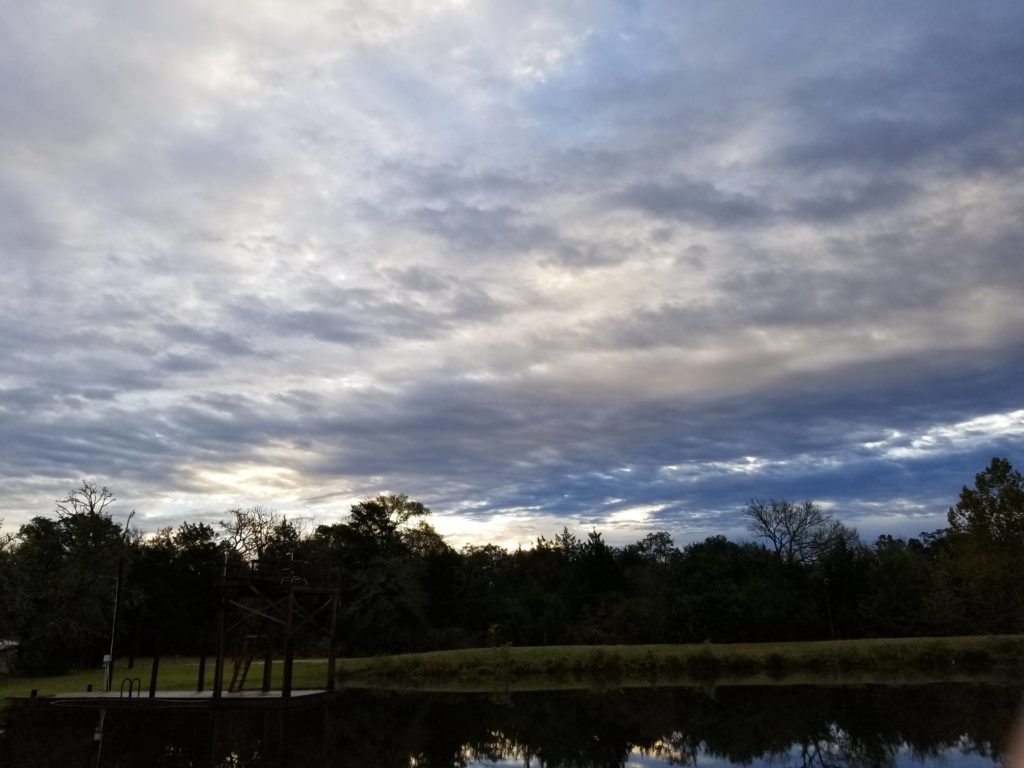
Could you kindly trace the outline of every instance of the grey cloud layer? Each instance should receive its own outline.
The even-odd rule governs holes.
[[[934,527],[957,488],[993,454],[1018,458],[1024,438],[1019,392],[1024,356],[1020,211],[1024,205],[1024,14],[1014,3],[815,4],[814,8],[724,3],[464,4],[269,2],[260,4],[157,3],[128,9],[78,3],[20,7],[1,34],[0,141],[0,487],[9,524],[41,511],[71,482],[95,476],[164,523],[249,502],[327,514],[359,494],[398,489],[500,528],[502,517],[673,531],[681,538],[742,529],[734,510],[750,495],[814,496],[872,532]]]

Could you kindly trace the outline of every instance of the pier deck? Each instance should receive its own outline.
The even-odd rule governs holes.
[[[198,708],[267,708],[310,705],[324,703],[336,694],[325,689],[291,690],[290,696],[282,696],[281,691],[256,691],[224,692],[216,699],[211,691],[157,691],[154,696],[121,696],[119,692],[58,693],[33,697],[12,697],[7,700],[16,706],[58,706],[82,708],[129,709],[193,707]]]

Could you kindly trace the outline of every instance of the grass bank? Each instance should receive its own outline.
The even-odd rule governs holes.
[[[448,651],[342,660],[339,664],[339,685],[354,687],[417,688],[437,690],[478,690],[583,687],[590,685],[725,684],[733,683],[920,682],[931,680],[1024,679],[1024,635],[1000,636],[847,640],[811,642],[743,644],[509,647]]]
[[[340,687],[467,691],[524,690],[665,685],[884,683],[985,680],[1011,682],[1024,680],[1024,635],[850,640],[811,642],[747,644],[502,647],[343,659],[336,662]],[[54,677],[0,677],[0,709],[5,697],[27,697],[33,688],[41,695],[102,689],[103,670],[91,669]],[[170,657],[159,660],[158,690],[195,690],[198,674],[198,659]],[[327,662],[322,659],[296,660],[293,682],[295,688],[323,687]],[[124,678],[138,678],[144,691],[149,687],[151,660],[142,659],[130,671],[120,659],[113,675],[115,691]],[[262,663],[256,662],[249,673],[247,689],[258,687],[262,678]],[[273,687],[279,687],[282,663],[274,663]],[[212,687],[213,661],[207,664],[206,688]]]

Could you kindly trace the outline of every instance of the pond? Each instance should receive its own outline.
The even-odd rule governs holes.
[[[302,706],[296,702],[287,710],[210,710],[180,707],[141,711],[106,711],[101,742],[94,739],[100,712],[48,705],[10,711],[7,734],[0,742],[0,765],[6,766],[279,766],[565,766],[794,766],[805,767],[858,766],[970,768],[999,765],[1018,717],[1024,684],[942,684],[907,686],[724,686],[712,689],[673,688],[473,694],[343,691],[327,705]]]

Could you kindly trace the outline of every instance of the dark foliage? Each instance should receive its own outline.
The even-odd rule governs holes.
[[[233,511],[219,528],[187,522],[145,538],[122,532],[106,510],[114,497],[88,482],[58,503],[56,517],[35,517],[0,549],[0,634],[21,640],[23,670],[57,672],[73,664],[97,664],[108,641],[117,561],[126,560],[126,586],[118,642],[121,652],[197,653],[210,648],[219,604],[217,587],[224,564],[256,558],[312,580],[338,578],[342,588],[337,650],[349,655],[477,646],[572,644],[759,641],[1024,631],[1024,597],[1017,587],[1024,548],[1024,481],[1005,459],[994,459],[949,512],[950,527],[909,541],[884,535],[868,548],[853,531],[811,503],[751,500],[745,508],[762,541],[737,543],[718,536],[678,549],[668,534],[660,531],[622,548],[609,545],[597,530],[580,537],[566,529],[551,539],[540,537],[533,548],[510,551],[491,545],[452,549],[428,523],[429,509],[401,495],[381,496],[358,503],[344,520],[305,532],[281,515],[259,507]],[[299,652],[322,652],[314,633],[308,633]]]

